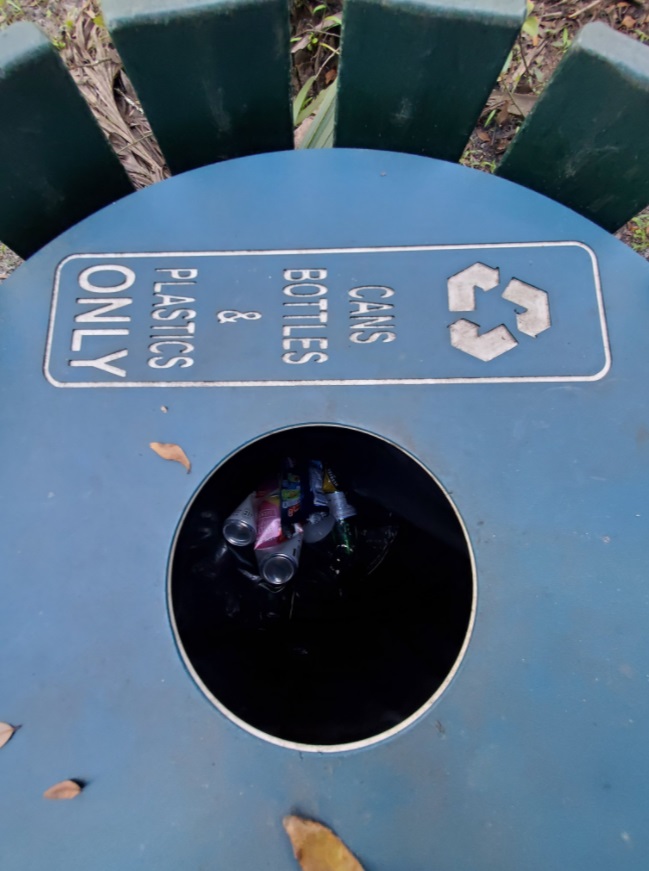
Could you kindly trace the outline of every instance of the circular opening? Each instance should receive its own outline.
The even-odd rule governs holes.
[[[321,747],[368,741],[401,725],[426,706],[452,672],[469,634],[474,594],[472,563],[467,540],[455,509],[432,475],[409,455],[387,441],[361,431],[335,426],[307,426],[276,432],[247,445],[219,466],[200,489],[179,527],[171,569],[170,605],[181,651],[213,703],[246,725],[278,740]],[[261,508],[274,500],[267,494],[290,473],[302,484],[298,527],[289,525],[286,506],[281,517],[288,541],[257,554],[244,528],[251,514],[257,521],[257,542],[272,525],[267,512],[261,521]],[[230,516],[252,492],[257,495],[234,518]],[[227,544],[223,528],[230,539],[244,544]]]

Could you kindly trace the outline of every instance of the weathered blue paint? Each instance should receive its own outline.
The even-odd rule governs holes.
[[[280,818],[290,810],[324,820],[341,834],[369,869],[623,871],[646,869],[649,847],[647,823],[649,408],[644,390],[649,354],[649,266],[599,227],[534,192],[476,171],[417,157],[376,152],[304,152],[240,159],[167,181],[111,206],[45,247],[2,288],[2,720],[24,724],[1,754],[0,854],[3,869],[210,868],[295,868]],[[462,514],[477,562],[478,608],[472,638],[457,675],[432,709],[405,732],[368,749],[321,755],[274,745],[246,733],[219,713],[192,682],[176,649],[166,607],[166,579],[170,546],[184,508],[214,466],[248,440],[281,426],[318,422],[360,426],[404,447],[437,475]],[[523,366],[523,341],[546,348],[555,380],[437,384],[215,388],[215,387],[56,388],[44,376],[43,364],[56,265],[72,254],[576,242],[589,246],[598,261],[605,316],[602,322],[594,296],[582,312],[588,284],[582,261],[557,254],[569,277],[574,276],[574,300],[553,264],[537,261],[535,248],[515,262],[491,255],[484,261],[548,291],[553,325],[535,338],[517,334],[520,345],[491,362],[471,361],[470,375]],[[439,327],[404,262],[389,276],[396,284],[397,340],[377,350],[408,352],[412,299],[422,306],[432,333]],[[503,324],[516,331],[516,309],[497,288],[481,295],[474,315],[445,311],[445,329],[454,319],[474,317],[484,330]],[[75,802],[50,803],[40,797],[54,782],[71,776],[89,781]],[[153,454],[149,441],[176,442],[189,454],[192,473]],[[563,330],[573,317],[580,349],[552,349],[552,330]],[[331,283],[330,336],[348,328],[337,319],[345,282]],[[214,311],[232,307],[232,295],[216,284],[200,288]],[[446,298],[445,272],[431,262],[428,294]],[[365,283],[383,283],[384,269],[360,264],[353,274]],[[278,325],[271,321],[261,342],[281,354]],[[400,376],[407,366],[395,357],[375,371]],[[613,357],[610,372],[600,365],[605,332]],[[312,202],[332,220],[311,221]],[[247,262],[241,285],[258,281]],[[596,381],[564,381],[571,374],[596,376]],[[260,355],[260,371],[280,365]],[[196,343],[212,334],[197,323]],[[143,345],[149,340],[141,321],[135,327]],[[276,261],[260,258],[259,275]]]

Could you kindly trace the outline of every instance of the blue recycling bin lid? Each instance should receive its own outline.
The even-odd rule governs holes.
[[[23,727],[0,750],[0,854],[5,871],[125,868],[294,868],[294,860],[280,821],[288,812],[318,819],[333,827],[369,869],[645,870],[649,856],[647,814],[649,446],[649,410],[645,383],[649,367],[649,265],[612,236],[569,210],[518,185],[449,163],[395,153],[329,150],[253,156],[195,170],[129,196],[70,229],[22,266],[1,288],[1,460],[3,481],[0,721]],[[394,714],[388,694],[417,681],[412,659],[390,654],[359,696],[374,706],[371,726],[320,738],[319,723],[347,722],[307,668],[308,685],[280,694],[290,675],[261,655],[244,674],[226,650],[208,678],[183,629],[175,564],[186,521],[208,486],[222,495],[268,445],[305,436],[322,445],[334,432],[335,449],[398,502],[418,498],[414,526],[430,526],[426,498],[445,502],[462,545],[465,598],[461,630],[444,671]],[[396,567],[390,593],[426,658],[446,619],[408,601],[409,573]],[[47,801],[43,791],[69,778],[84,787],[75,801]],[[432,549],[424,586],[454,589],[454,573],[440,575]],[[274,687],[255,714],[246,696],[260,674]],[[301,692],[309,699],[312,734],[298,730]]]

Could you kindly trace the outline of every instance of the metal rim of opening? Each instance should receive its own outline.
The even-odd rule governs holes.
[[[474,553],[465,523],[455,503],[437,477],[412,453],[390,439],[377,433],[360,427],[336,423],[305,422],[300,424],[273,429],[247,441],[226,456],[204,477],[182,514],[174,535],[167,568],[167,609],[175,644],[182,661],[190,676],[207,700],[232,723],[253,736],[276,746],[301,752],[332,754],[362,749],[381,743],[407,729],[426,714],[443,694],[454,678],[466,654],[474,628],[477,606],[477,573]],[[172,595],[172,579],[175,551],[184,522],[205,485],[216,472],[246,448],[270,436],[311,427],[340,429],[353,431],[378,439],[407,456],[429,476],[446,498],[456,517],[464,536],[471,567],[471,606],[464,640],[452,667],[441,684],[426,702],[409,716],[396,725],[382,732],[361,740],[339,744],[309,744],[285,739],[265,732],[240,718],[224,705],[199,676],[184,648],[175,618]]]

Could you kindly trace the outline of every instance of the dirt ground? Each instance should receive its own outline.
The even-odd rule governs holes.
[[[146,186],[169,175],[164,160],[104,27],[99,0],[0,0],[0,28],[19,20],[33,21],[44,29],[63,58],[137,187]],[[633,38],[649,43],[649,3],[644,0],[528,0],[528,18],[463,155],[463,164],[491,173],[579,29],[591,21],[602,21]],[[335,81],[339,57],[341,22],[344,11],[342,0],[292,0],[291,13],[293,71],[292,80],[294,99],[307,84],[299,102],[307,116],[311,104],[317,105],[317,95]],[[617,236],[649,260],[649,208],[620,230]],[[0,246],[0,280],[6,278],[22,261],[5,246]]]

